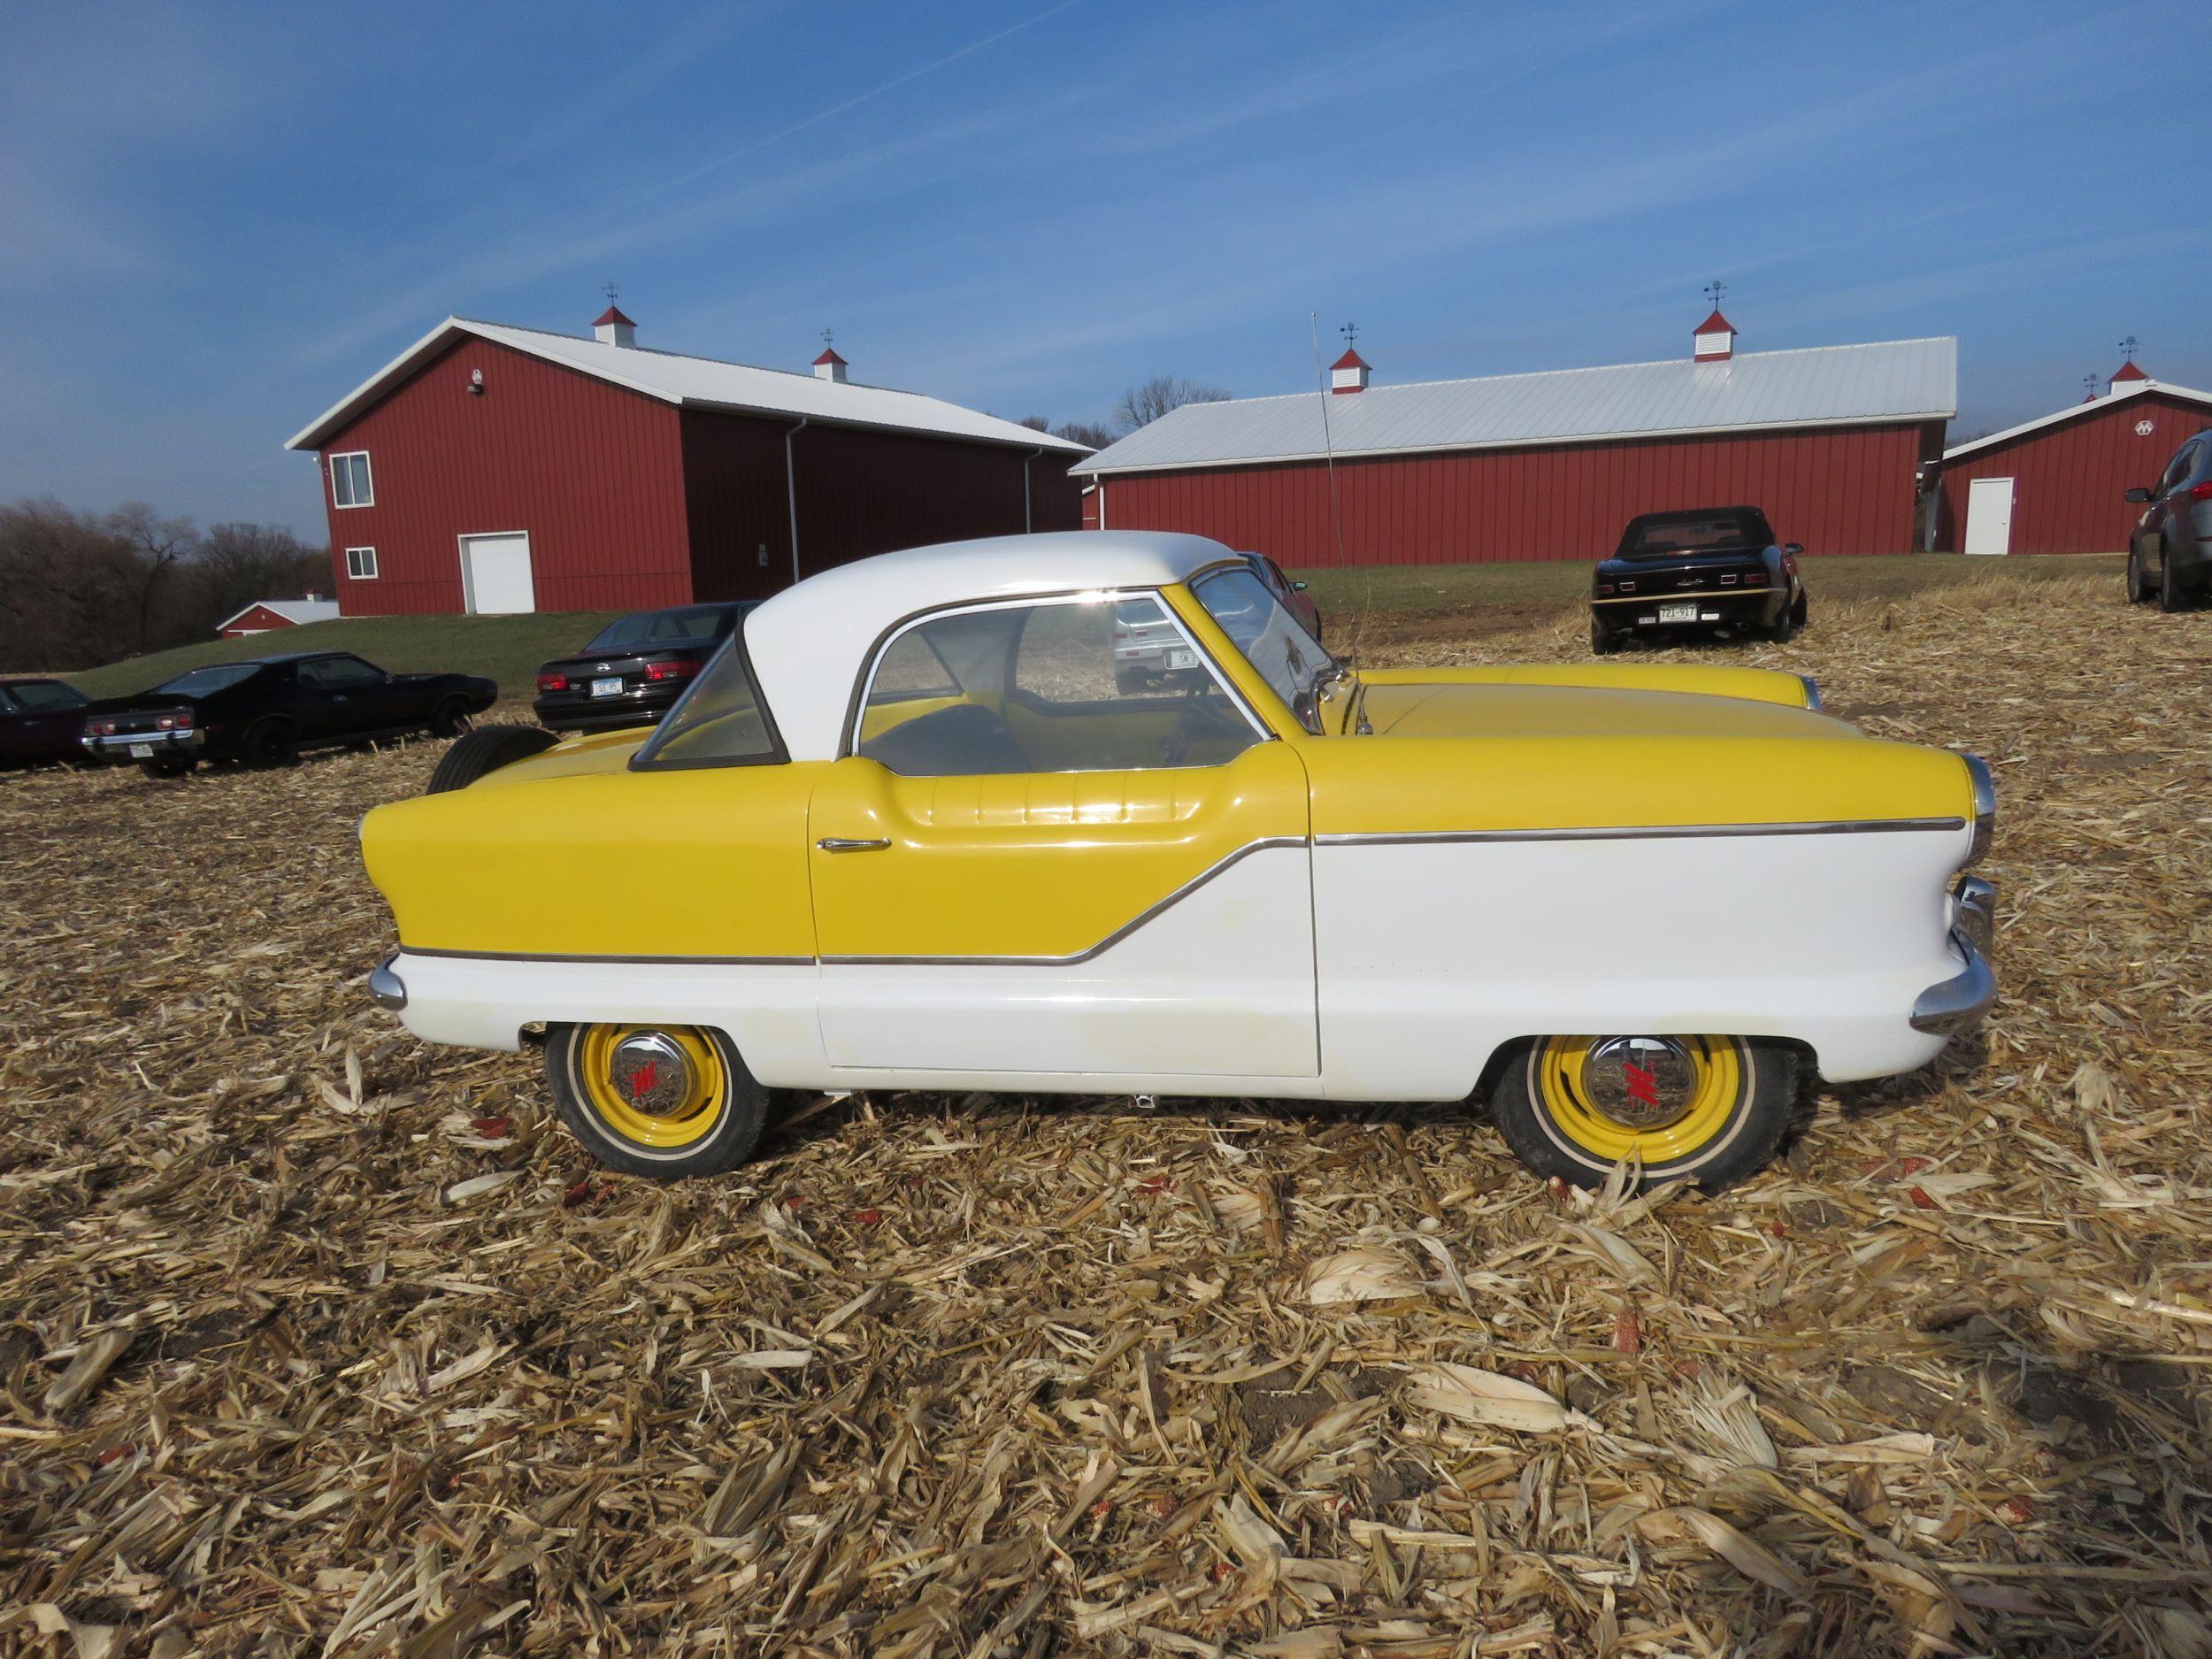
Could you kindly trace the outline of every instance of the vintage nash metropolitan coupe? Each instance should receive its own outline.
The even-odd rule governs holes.
[[[965,1090],[1453,1102],[1483,1093],[1511,1148],[1537,1172],[1594,1184],[1623,1161],[1718,1187],[1760,1167],[1788,1126],[1800,1077],[1858,1079],[1918,1068],[1989,1005],[1992,887],[1961,873],[1986,847],[1995,807],[1986,767],[1970,756],[1870,739],[1820,712],[1809,681],[1752,668],[1612,665],[1357,671],[1329,657],[1240,557],[1197,536],[1075,532],[885,554],[810,578],[756,610],[656,732],[572,739],[448,792],[377,808],[363,824],[366,866],[395,911],[403,948],[371,976],[372,994],[426,1040],[511,1051],[541,1029],[551,1093],[565,1122],[609,1165],[661,1178],[727,1169],[755,1147],[772,1090]],[[1202,671],[1156,687],[1117,679],[1113,630],[1135,614],[1168,624]]]

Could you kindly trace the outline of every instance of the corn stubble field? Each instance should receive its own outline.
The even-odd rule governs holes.
[[[1523,1175],[1475,1110],[895,1097],[800,1102],[754,1167],[669,1189],[595,1171],[552,1120],[532,1057],[429,1050],[367,1006],[362,983],[392,933],[357,863],[358,815],[424,784],[438,744],[170,784],[53,772],[1,780],[0,1649],[42,1655],[2202,1655],[2212,1650],[2212,1164],[2205,1117],[2212,1074],[2212,733],[2200,710],[2212,618],[2128,611],[2111,576],[2027,588],[2005,580],[1824,610],[1814,566],[1815,628],[1793,646],[1709,650],[1819,675],[1836,710],[1878,733],[1971,746],[1998,770],[2004,994],[1985,1041],[1907,1080],[1814,1092],[1786,1160],[1724,1196],[1558,1193]],[[1578,613],[1517,634],[1400,644],[1371,624],[1371,659],[1581,658]],[[1664,914],[1622,922],[1663,952]]]

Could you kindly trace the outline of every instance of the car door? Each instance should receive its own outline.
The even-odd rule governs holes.
[[[1092,595],[958,608],[926,616],[890,637],[864,673],[845,757],[826,767],[810,803],[810,866],[821,978],[820,1033],[831,1064],[857,1071],[1139,1078],[1310,1078],[1318,1074],[1307,791],[1303,766],[1291,745],[1274,741],[1179,625],[1172,625],[1207,673],[1160,687],[1115,675],[1115,623],[1174,619],[1156,595]]]
[[[2203,440],[2197,438],[2187,442],[2176,452],[2152,492],[2152,498],[2139,521],[2138,542],[2146,571],[2162,573],[2165,549],[2177,516],[2185,516],[2190,504],[2185,493],[2203,447]]]
[[[346,655],[309,659],[299,665],[300,684],[308,695],[307,730],[311,735],[337,737],[383,730],[405,723],[405,715],[394,705],[403,692],[384,672],[356,657]]]

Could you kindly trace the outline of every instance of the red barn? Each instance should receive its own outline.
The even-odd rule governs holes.
[[[1679,360],[1405,385],[1371,385],[1369,365],[1348,350],[1332,369],[1333,391],[1185,405],[1073,466],[1087,480],[1085,526],[1192,531],[1302,567],[1594,558],[1612,550],[1627,519],[1644,511],[1744,503],[1762,506],[1779,534],[1816,553],[1903,553],[1914,549],[1919,468],[1936,458],[1956,403],[1956,342],[1950,337],[1760,353],[1738,353],[1733,326],[1717,310],[1694,334],[1692,355]]]
[[[925,396],[855,383],[834,350],[825,350],[807,375],[639,348],[632,321],[611,306],[589,339],[449,318],[288,442],[288,449],[319,454],[339,601],[345,615],[630,609],[766,595],[810,572],[891,549],[966,537],[1076,527],[1079,492],[1064,468],[1085,447]]]
[[[1948,449],[1939,465],[1933,517],[1933,546],[1973,554],[2123,551],[2142,509],[2124,500],[2127,488],[2154,485],[2173,453],[2189,436],[2212,424],[2212,394],[2151,380],[2131,360],[2112,377],[2107,395]]]

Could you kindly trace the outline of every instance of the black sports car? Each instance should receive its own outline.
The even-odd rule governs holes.
[[[82,760],[81,739],[88,700],[63,681],[50,678],[18,678],[0,681],[0,765],[29,765]]]
[[[1741,506],[1644,514],[1632,519],[1615,554],[1594,567],[1590,641],[1596,655],[1610,654],[1629,636],[1670,636],[1687,629],[1786,640],[1807,623],[1807,598],[1799,571],[1800,544],[1778,544],[1762,510]]]
[[[586,731],[656,724],[757,601],[703,603],[634,613],[611,622],[575,656],[545,663],[539,670],[534,710],[541,724],[556,730]]]
[[[454,736],[497,699],[497,684],[488,678],[454,673],[389,673],[348,652],[288,653],[196,668],[148,692],[91,704],[81,740],[85,751],[100,761],[138,764],[154,777],[181,777],[203,759],[269,766],[288,764],[301,750],[425,731]]]

